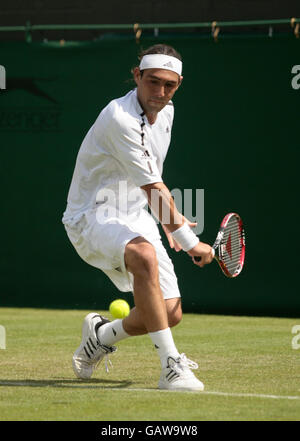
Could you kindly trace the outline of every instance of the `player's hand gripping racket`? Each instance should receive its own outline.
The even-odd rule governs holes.
[[[242,221],[239,215],[235,213],[229,213],[224,218],[222,222],[216,239],[212,247],[214,253],[214,257],[217,262],[226,276],[232,278],[238,276],[242,270],[245,258],[245,234]],[[199,256],[194,256],[194,260],[199,262],[202,258]]]

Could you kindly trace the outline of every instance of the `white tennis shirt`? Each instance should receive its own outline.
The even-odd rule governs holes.
[[[95,207],[99,204],[117,204],[116,208],[126,215],[134,212],[147,205],[147,201],[144,192],[139,188],[144,185],[162,181],[163,164],[169,147],[174,113],[172,101],[158,113],[155,123],[150,125],[137,99],[137,90],[135,89],[124,96],[112,101],[102,110],[97,119],[86,135],[79,150],[67,200],[67,206],[62,219],[64,224],[72,226],[78,222],[85,211]]]

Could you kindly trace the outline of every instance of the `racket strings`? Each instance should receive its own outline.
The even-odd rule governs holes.
[[[242,232],[240,226],[239,220],[234,216],[229,220],[227,225],[224,230],[224,235],[221,243],[219,249],[220,257],[225,265],[228,272],[233,275],[238,271],[241,265],[241,256],[243,247]]]

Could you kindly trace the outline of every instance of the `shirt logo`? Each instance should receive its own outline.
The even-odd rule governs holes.
[[[170,131],[169,127],[167,125],[166,129],[166,133],[169,133]]]
[[[145,159],[147,159],[147,158],[151,157],[151,156],[148,151],[149,150],[146,150],[142,153],[141,157]]]

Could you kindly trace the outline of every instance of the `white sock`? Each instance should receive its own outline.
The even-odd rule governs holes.
[[[105,345],[110,347],[111,346],[117,342],[131,336],[123,329],[122,319],[118,319],[111,322],[105,324],[99,327],[97,332],[97,336],[101,344]]]
[[[177,360],[180,355],[176,348],[170,328],[166,328],[166,329],[158,331],[149,333],[149,335],[154,345],[158,352],[159,357],[160,357],[162,369],[167,366],[167,358],[170,356]]]

